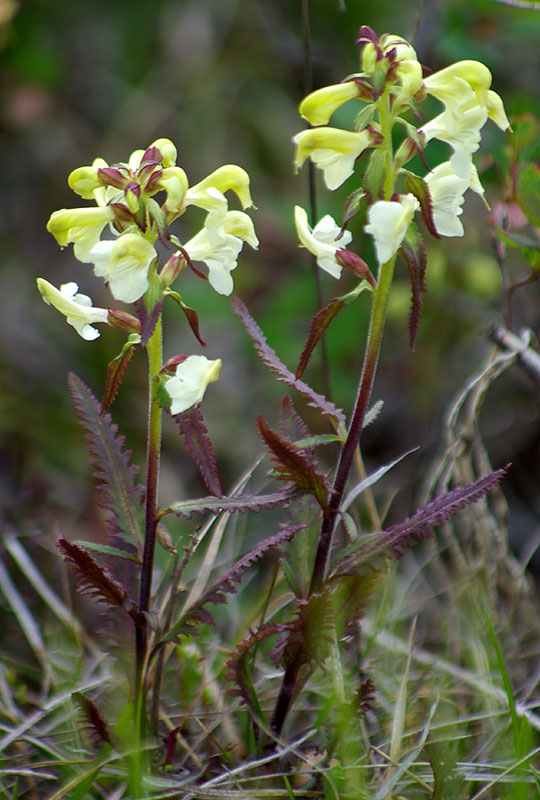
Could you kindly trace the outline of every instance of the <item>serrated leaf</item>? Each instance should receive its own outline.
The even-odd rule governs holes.
[[[435,238],[440,239],[440,236],[436,229],[433,218],[433,208],[431,196],[428,185],[424,179],[413,173],[407,171],[405,184],[407,192],[411,193],[416,197],[420,204],[420,209],[423,221],[428,230]]]
[[[152,335],[162,311],[164,303],[163,286],[158,276],[153,274],[150,279],[149,286],[142,298],[135,303],[137,314],[141,324],[141,346],[145,347]]]
[[[294,537],[287,548],[281,563],[281,569],[291,589],[298,598],[304,599],[308,597],[321,522],[321,514],[319,506],[312,495],[303,495],[292,502],[288,512],[291,522],[305,526]]]
[[[166,641],[174,638],[182,626],[189,620],[200,618],[200,611],[208,602],[215,605],[226,603],[226,594],[232,594],[236,592],[235,584],[240,582],[245,571],[267,554],[289,541],[300,531],[304,529],[304,523],[283,527],[275,534],[265,539],[236,562],[225,574],[221,576],[203,593],[194,606],[190,607],[183,619],[168,632]],[[208,613],[202,617],[203,621],[208,621]]]
[[[195,463],[208,490],[216,497],[221,497],[223,493],[221,487],[215,456],[202,413],[199,408],[195,407],[172,417],[178,425],[187,448]]]
[[[293,483],[298,489],[302,489],[314,495],[324,512],[327,512],[327,500],[330,489],[324,473],[318,471],[315,460],[310,456],[306,450],[302,450],[270,428],[260,415],[257,420],[257,427],[259,434],[273,455],[274,469],[275,475],[278,479]]]
[[[540,228],[540,165],[533,163],[529,163],[522,166],[517,175],[515,183],[515,198],[521,208],[531,223]]]
[[[305,398],[309,406],[317,409],[324,415],[330,418],[336,427],[341,428],[345,427],[345,419],[342,411],[324,397],[313,390],[304,382],[297,379],[279,359],[276,353],[268,344],[264,335],[249,313],[243,302],[234,296],[232,302],[232,308],[235,314],[240,318],[253,341],[257,352],[261,359],[276,376],[278,380],[284,382],[297,391]]]
[[[80,593],[89,595],[99,603],[104,603],[110,606],[122,608],[135,619],[137,614],[134,604],[129,598],[124,587],[84,549],[61,537],[57,542],[57,546],[77,578],[77,588]]]
[[[88,387],[71,372],[68,380],[70,390],[80,423],[85,433],[86,445],[97,483],[98,493],[98,501],[101,507],[111,512],[111,516],[107,521],[114,544],[120,545],[120,541],[127,547],[139,547],[143,528],[142,500],[144,490],[135,480],[139,467],[130,464],[131,452],[123,450],[125,438],[117,433],[118,429],[108,413],[101,414],[98,402]]]
[[[257,718],[261,715],[260,706],[256,695],[251,672],[251,665],[252,661],[251,652],[254,647],[269,636],[283,633],[287,628],[286,624],[278,623],[267,623],[254,632],[250,632],[237,647],[226,663],[227,668],[226,679],[235,684],[237,688],[228,690],[228,694],[235,696],[241,696]]]
[[[345,305],[344,301],[339,297],[333,299],[326,307],[318,311],[314,316],[311,322],[307,339],[302,350],[296,370],[295,375],[297,379],[301,378],[310,361],[313,351],[331,322],[337,315]]]
[[[134,338],[130,336],[123,347],[121,353],[117,356],[108,364],[104,390],[101,405],[101,412],[109,408],[115,399],[125,370],[134,353],[136,345],[141,338],[136,334]]]
[[[225,497],[218,497],[210,496],[193,500],[175,502],[161,512],[161,516],[171,513],[189,518],[193,512],[204,513],[209,511],[213,513],[228,512],[233,513],[237,512],[242,513],[249,511],[257,512],[264,509],[287,505],[296,493],[293,489],[261,495],[254,495],[248,494]]]
[[[73,701],[78,705],[89,728],[92,736],[99,744],[106,743],[112,746],[114,745],[112,735],[104,719],[95,704],[88,698],[80,692],[76,691],[71,696]]]
[[[408,268],[411,286],[411,306],[409,314],[409,341],[411,350],[413,350],[420,321],[423,304],[422,294],[426,292],[427,288],[425,284],[426,254],[423,240],[415,224],[411,222],[404,241],[401,247],[400,252],[406,263]]]
[[[185,315],[188,322],[193,333],[199,342],[204,347],[206,347],[206,343],[202,338],[200,334],[198,313],[192,308],[186,305],[182,300],[180,294],[174,291],[168,291],[167,295],[179,305]]]
[[[475,481],[456,488],[436,498],[403,522],[395,524],[383,531],[367,535],[343,551],[331,574],[332,580],[356,570],[364,564],[370,565],[382,556],[392,558],[396,560],[402,557],[404,548],[412,547],[419,539],[431,537],[433,530],[466,506],[479,500],[495,487],[505,474],[508,468],[494,471]]]

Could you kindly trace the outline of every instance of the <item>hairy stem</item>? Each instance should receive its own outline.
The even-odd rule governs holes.
[[[145,694],[142,690],[143,673],[147,650],[148,628],[144,615],[149,609],[151,595],[157,519],[157,503],[161,442],[162,411],[155,397],[155,379],[162,368],[162,324],[161,316],[147,345],[149,372],[149,403],[146,474],[145,527],[143,558],[141,569],[139,593],[139,614],[142,620],[136,631],[136,678],[137,696],[142,698]],[[144,716],[141,709],[141,721]]]

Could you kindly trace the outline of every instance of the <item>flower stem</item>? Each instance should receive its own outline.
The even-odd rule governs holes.
[[[381,266],[378,284],[373,294],[373,299],[367,344],[356,403],[346,440],[340,455],[328,511],[323,520],[313,568],[309,593],[310,597],[323,589],[337,516],[360,437],[374,382],[384,329],[388,298],[392,282],[396,257],[394,255],[387,263]],[[279,737],[297,689],[299,675],[302,664],[303,652],[300,657],[290,664],[285,672],[271,722],[271,729]]]
[[[140,577],[139,596],[139,609],[140,623],[136,630],[136,695],[141,701],[144,696],[143,687],[143,674],[147,648],[148,626],[144,615],[149,609],[151,594],[157,520],[157,504],[161,443],[162,412],[155,396],[155,379],[162,368],[162,321],[160,316],[153,333],[147,344],[149,375],[149,399],[146,478],[145,521],[145,533],[143,555]],[[144,716],[141,709],[141,723]]]

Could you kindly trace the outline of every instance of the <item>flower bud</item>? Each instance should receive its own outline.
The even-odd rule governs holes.
[[[335,256],[336,262],[342,267],[347,269],[357,276],[366,280],[374,288],[376,288],[377,284],[366,262],[359,256],[355,253],[344,248],[337,250]]]

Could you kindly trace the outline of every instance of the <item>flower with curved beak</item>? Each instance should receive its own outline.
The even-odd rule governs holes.
[[[62,247],[70,243],[74,243],[74,251],[76,258],[84,263],[92,262],[90,251],[99,240],[104,227],[115,218],[113,208],[106,207],[63,209],[53,212],[47,224],[47,229],[56,239]]]
[[[165,388],[172,401],[170,409],[172,416],[181,413],[202,401],[206,389],[209,384],[219,379],[222,363],[221,359],[210,360],[200,355],[191,355],[176,367],[175,375],[164,378]]]
[[[359,132],[354,132],[328,127],[319,127],[299,132],[292,138],[297,147],[295,158],[295,167],[297,172],[309,156],[316,166],[323,170],[325,183],[330,190],[337,189],[353,172],[356,159],[369,147],[374,143],[374,134],[372,130],[367,128]]]
[[[216,193],[208,190],[216,190],[222,195],[229,190],[235,191],[244,209],[251,207],[253,203],[250,192],[250,181],[248,173],[242,168],[236,165],[224,165],[213,172],[197,184],[188,189],[185,196],[185,204],[198,206],[209,211],[215,209],[220,201],[216,199]]]
[[[108,284],[113,297],[127,303],[136,302],[146,291],[149,284],[148,273],[151,264],[157,256],[154,246],[140,234],[127,232],[114,240],[104,240],[97,243],[91,251],[91,259],[94,264],[94,271],[97,276],[103,278]]]
[[[445,110],[421,128],[427,141],[436,138],[449,144],[454,150],[450,163],[459,178],[469,179],[472,166],[472,155],[479,147],[481,136],[480,131],[489,117],[504,131],[510,126],[500,96],[490,89],[492,77],[488,68],[480,62],[470,60],[458,62],[426,78],[424,84],[425,90],[444,104]]]
[[[251,218],[242,211],[226,211],[226,202],[224,197],[225,205],[214,211],[209,212],[204,227],[188,242],[184,245],[184,249],[193,261],[202,261],[207,265],[209,272],[208,278],[211,285],[219,294],[230,295],[233,289],[233,280],[230,273],[236,268],[239,254],[245,240],[255,249],[259,246]]]
[[[342,267],[336,259],[336,253],[346,247],[352,239],[352,234],[346,230],[340,238],[340,228],[329,214],[325,216],[311,229],[308,223],[306,210],[299,206],[295,206],[295,223],[298,236],[302,245],[315,255],[319,266],[335,278],[341,277]]]
[[[363,230],[373,235],[376,254],[380,265],[387,263],[397,252],[405,236],[410,223],[413,219],[415,211],[419,208],[419,202],[411,193],[400,196],[399,201],[378,201],[368,208],[368,223]]]
[[[66,321],[73,327],[82,338],[88,341],[94,340],[100,336],[100,332],[91,326],[95,323],[108,322],[109,313],[107,309],[93,307],[91,298],[78,292],[78,285],[74,282],[62,284],[59,289],[43,278],[37,278],[37,285],[45,303],[51,305],[66,317]]]
[[[299,113],[313,125],[326,125],[335,111],[345,103],[350,100],[359,97],[359,92],[356,84],[354,80],[349,80],[342,83],[321,88],[308,94],[301,102],[298,109]]]

